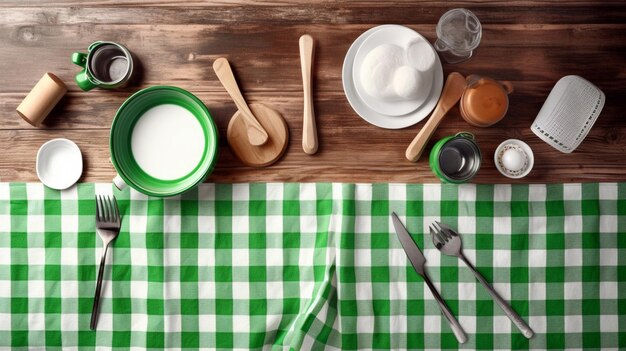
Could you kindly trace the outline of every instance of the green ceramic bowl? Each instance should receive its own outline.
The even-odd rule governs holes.
[[[119,175],[113,181],[116,186],[121,189],[126,184],[140,192],[152,196],[165,197],[180,194],[194,187],[206,179],[213,169],[217,159],[218,143],[218,133],[214,122],[208,110],[200,100],[188,91],[173,86],[154,86],[142,90],[134,94],[123,103],[117,112],[112,125],[110,135],[110,144],[111,160]],[[154,107],[165,104],[174,104],[186,109],[193,114],[200,124],[202,128],[205,140],[205,149],[199,162],[191,172],[180,178],[171,180],[158,179],[146,173],[137,163],[132,153],[131,140],[134,127],[145,112]]]

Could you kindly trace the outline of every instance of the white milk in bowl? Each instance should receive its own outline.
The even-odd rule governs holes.
[[[152,177],[163,180],[172,180],[184,177],[193,171],[200,162],[206,146],[206,142],[201,124],[191,112],[180,106],[173,104],[162,104],[154,107],[145,112],[137,122],[132,132],[131,143],[132,154],[140,168]]]

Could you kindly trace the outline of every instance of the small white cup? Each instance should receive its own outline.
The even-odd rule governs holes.
[[[82,174],[83,168],[83,164],[81,151],[75,143],[67,139],[61,138],[48,141],[41,146],[37,154],[36,167],[36,171],[39,178],[42,183],[52,189],[61,190],[69,188],[79,180]]]

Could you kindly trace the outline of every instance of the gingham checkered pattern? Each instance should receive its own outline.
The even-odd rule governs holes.
[[[182,196],[166,199],[149,198],[132,190],[116,193],[123,216],[122,231],[109,252],[97,333],[88,329],[102,242],[94,232],[94,193],[111,193],[110,184],[82,184],[60,193],[38,184],[0,184],[0,347],[86,349],[101,348],[318,349],[455,349],[459,347],[430,292],[411,267],[394,231],[388,214],[396,210],[426,257],[430,276],[468,334],[470,340],[462,348],[503,349],[626,348],[626,184],[508,185],[469,185],[235,184],[204,184]],[[528,341],[515,329],[464,265],[455,258],[440,255],[424,231],[434,219],[449,223],[461,233],[466,255],[537,333]]]

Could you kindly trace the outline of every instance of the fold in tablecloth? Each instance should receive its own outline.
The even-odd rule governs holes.
[[[388,219],[391,211],[397,212],[426,256],[428,272],[470,338],[463,348],[502,349],[626,348],[626,184],[510,185],[473,185],[235,184],[205,184],[181,196],[167,199],[149,198],[131,190],[116,194],[123,217],[122,230],[108,257],[98,332],[88,330],[101,242],[94,232],[94,193],[111,193],[109,184],[82,184],[60,193],[36,184],[0,184],[0,347],[14,347],[84,349],[97,348],[324,349],[455,349],[459,346],[426,286],[411,268]],[[466,255],[537,333],[532,340],[526,340],[511,324],[466,267],[452,257],[442,256],[433,246],[424,229],[436,219],[456,227],[462,235]]]

